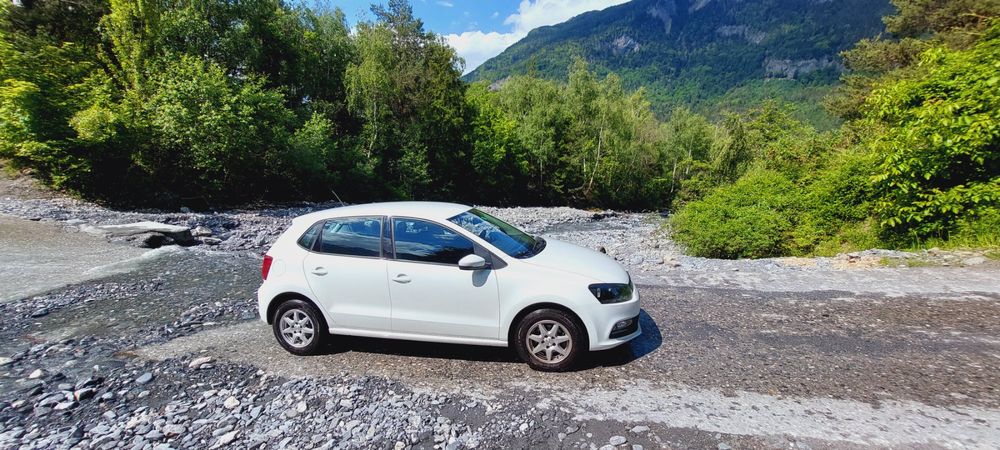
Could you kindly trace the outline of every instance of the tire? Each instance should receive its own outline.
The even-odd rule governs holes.
[[[565,312],[553,309],[541,309],[532,312],[525,316],[519,323],[516,336],[515,346],[520,357],[533,369],[541,371],[559,372],[571,369],[580,355],[587,352],[587,343],[583,328],[572,316]]]
[[[277,308],[272,323],[273,332],[279,344],[290,353],[297,355],[315,355],[321,350],[328,336],[327,327],[322,315],[312,303],[299,299],[292,299],[284,302]]]

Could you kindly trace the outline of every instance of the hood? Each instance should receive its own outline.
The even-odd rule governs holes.
[[[599,283],[628,283],[628,275],[626,270],[617,262],[607,255],[600,252],[551,238],[545,237],[546,246],[539,254],[521,261],[527,264],[572,273],[590,278]]]

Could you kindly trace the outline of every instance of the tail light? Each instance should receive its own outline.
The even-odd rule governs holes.
[[[262,277],[265,281],[267,279],[269,271],[271,267],[273,259],[271,255],[265,255],[263,261],[261,272]]]

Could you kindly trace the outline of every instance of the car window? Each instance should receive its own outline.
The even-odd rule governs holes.
[[[302,247],[306,249],[312,249],[317,235],[318,235],[319,231],[323,224],[323,222],[319,222],[310,227],[300,238],[297,243]]]
[[[474,252],[474,247],[471,241],[456,233],[442,226],[433,223],[415,219],[395,218],[393,224],[395,251],[396,259],[413,261],[452,264],[457,264],[460,259]]]
[[[379,257],[381,245],[381,217],[357,217],[355,218],[329,219],[323,224],[317,251],[324,253],[352,256]]]
[[[450,218],[449,220],[493,245],[508,255],[517,258],[529,258],[535,255],[544,248],[544,240],[535,238],[520,230],[515,227],[477,209],[473,209]]]

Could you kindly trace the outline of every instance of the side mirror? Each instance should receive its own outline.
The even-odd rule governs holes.
[[[490,264],[482,257],[478,255],[473,254],[469,254],[461,259],[458,263],[458,267],[462,270],[481,270],[490,268]]]

